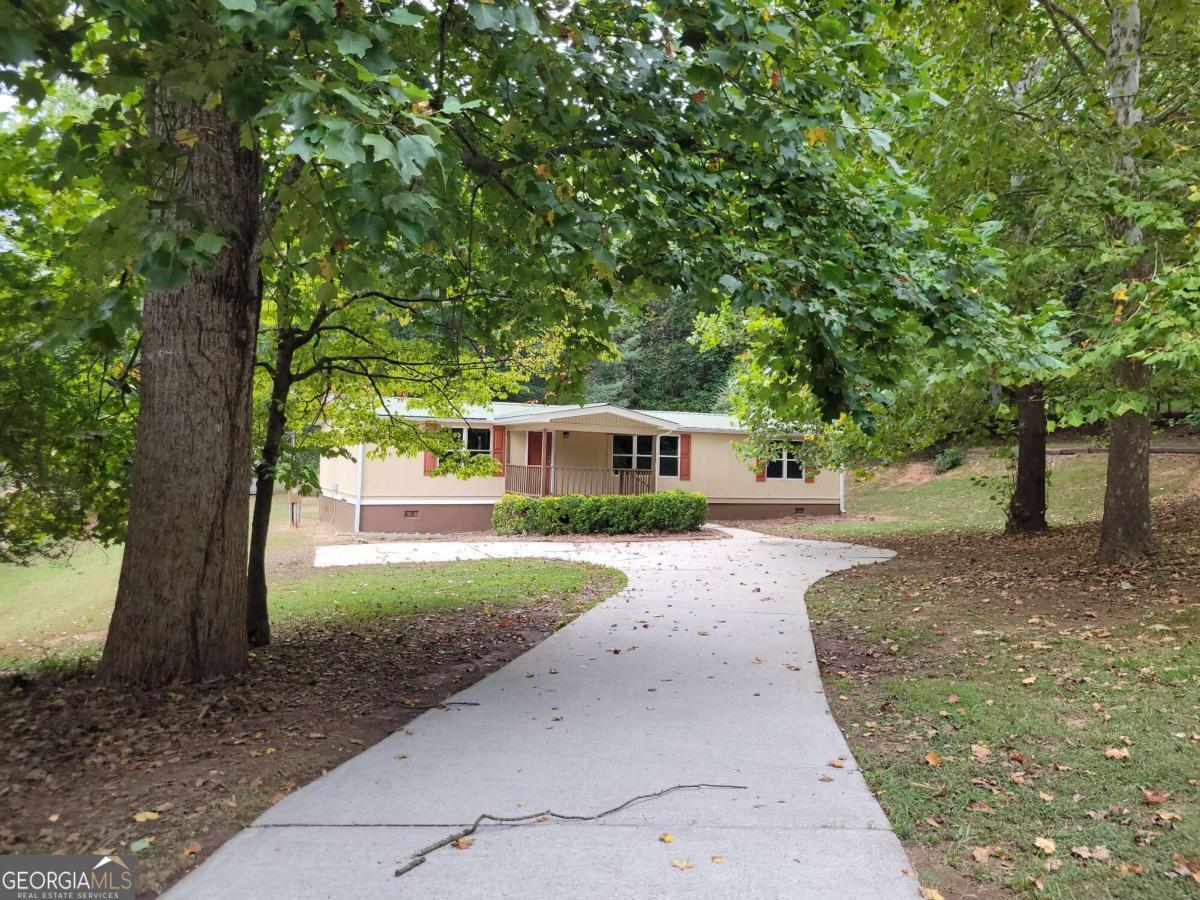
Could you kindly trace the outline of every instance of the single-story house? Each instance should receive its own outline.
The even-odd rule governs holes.
[[[452,476],[431,477],[438,463],[434,454],[370,456],[371,444],[352,447],[352,456],[323,459],[320,465],[320,518],[347,532],[448,532],[488,530],[493,505],[505,492],[535,496],[575,494],[636,494],[681,488],[706,494],[711,519],[766,518],[805,514],[836,514],[844,511],[844,475],[838,471],[808,472],[786,452],[754,469],[734,453],[734,444],[745,440],[748,432],[729,416],[707,413],[627,409],[612,404],[560,405],[504,402],[462,409],[460,418],[434,417],[397,399],[389,402],[390,414],[425,426],[456,429],[469,453],[489,454],[497,461],[497,474],[464,479]]]

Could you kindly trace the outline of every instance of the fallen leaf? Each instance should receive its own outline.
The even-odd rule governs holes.
[[[1043,851],[1047,856],[1052,855],[1056,852],[1056,845],[1055,840],[1040,836],[1034,840],[1034,845]]]
[[[945,900],[944,895],[936,889],[932,888],[921,888],[921,897],[925,900]]]
[[[1130,759],[1130,751],[1124,747],[1117,748],[1113,747],[1109,747],[1104,750],[1104,757],[1111,759]]]
[[[1088,859],[1092,858],[1091,850],[1086,846],[1071,847],[1071,854],[1082,859]]]
[[[1022,684],[1027,685],[1032,685],[1036,683],[1038,676],[1032,675],[1022,680]]]
[[[160,817],[159,813],[151,811],[139,811],[133,815],[134,821],[141,823],[156,820]]]
[[[452,842],[452,845],[458,849],[462,850],[470,847],[475,843],[475,839],[468,837],[461,837]]]
[[[827,765],[834,768],[840,769],[844,768],[844,764],[842,760],[838,759],[833,759],[828,762]]]
[[[1056,872],[1062,867],[1062,860],[1057,858],[1047,860],[1043,863],[1043,867],[1050,872]]]
[[[672,843],[675,839],[672,835],[668,833],[663,833],[659,838],[660,842],[667,843]]]
[[[1045,802],[1052,802],[1054,799],[1054,795],[1050,793],[1043,791],[1039,791],[1038,794],[1040,799],[1041,799]]]
[[[723,864],[724,862],[723,856],[717,855],[711,856],[711,862],[718,864]]]
[[[1160,792],[1154,789],[1140,788],[1143,794],[1144,802],[1148,805],[1155,805],[1167,802],[1171,797],[1170,793]]]
[[[1101,845],[1091,848],[1092,858],[1099,862],[1107,862],[1111,858],[1111,854],[1107,847]]]
[[[826,774],[819,775],[819,781],[828,783],[833,781],[834,779],[830,776]]]
[[[1113,868],[1120,873],[1138,875],[1142,874],[1143,868],[1141,864],[1131,863],[1119,863]]]
[[[946,703],[953,705],[958,703],[960,698],[955,694],[952,693],[946,697]]]
[[[139,853],[149,848],[154,838],[146,837],[133,841],[130,845],[130,850],[135,853]]]
[[[986,862],[996,850],[998,848],[991,846],[977,846],[972,849],[972,855],[975,860],[980,863]]]
[[[694,864],[690,863],[690,861],[686,859],[672,859],[671,865],[681,871],[685,871],[691,868],[694,868]]]
[[[194,856],[200,853],[202,848],[200,842],[192,841],[183,848],[184,855],[189,856]]]
[[[979,812],[991,813],[995,812],[986,799],[982,799],[972,801],[967,804],[968,809]]]
[[[1176,863],[1172,871],[1176,875],[1184,877],[1191,877],[1195,882],[1200,883],[1200,862],[1193,858],[1185,858],[1181,853],[1172,853],[1172,862]]]
[[[924,762],[931,767],[942,767],[943,763],[942,757],[935,751],[929,751],[924,758]]]
[[[991,757],[991,750],[985,745],[976,743],[971,745],[971,752],[973,757],[984,762]]]

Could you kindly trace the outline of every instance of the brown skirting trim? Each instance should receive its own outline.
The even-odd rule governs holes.
[[[442,532],[476,532],[490,530],[491,524],[492,504],[475,503],[471,504],[427,504],[377,505],[363,506],[361,510],[360,527],[363,532],[386,532],[390,533],[417,532],[433,533]]]
[[[708,502],[708,514],[710,520],[731,519],[729,520],[781,518],[802,515],[830,516],[842,514],[838,503],[818,502],[809,502],[799,499],[795,501],[764,503]]]
[[[352,503],[340,499],[327,497],[323,495],[319,497],[318,512],[318,520],[332,525],[340,531],[352,531],[354,526],[354,507]]]

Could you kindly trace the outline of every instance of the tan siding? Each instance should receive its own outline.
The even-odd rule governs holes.
[[[428,497],[441,498],[497,498],[504,493],[504,478],[500,476],[488,476],[466,479],[449,476],[432,477],[424,475],[421,454],[403,457],[390,452],[383,460],[368,454],[363,479],[363,499],[413,498]]]
[[[795,480],[770,479],[761,482],[756,481],[754,471],[734,452],[733,443],[745,441],[744,436],[693,432],[691,480],[682,482],[675,478],[659,478],[660,490],[676,487],[702,492],[712,500],[731,500],[762,501],[800,499],[838,503],[840,494],[840,480],[838,471],[819,472],[813,483]]]
[[[607,468],[612,464],[609,456],[610,444],[609,434],[602,432],[578,432],[568,430],[570,436],[564,437],[561,431],[555,431],[554,444],[555,464],[560,466],[594,468]]]
[[[331,493],[336,492],[338,496],[348,499],[354,499],[356,491],[357,464],[355,460],[342,457],[322,458],[319,465],[319,480],[323,492]],[[357,453],[357,446],[347,448],[352,455]]]

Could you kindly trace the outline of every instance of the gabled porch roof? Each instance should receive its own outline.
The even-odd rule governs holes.
[[[494,423],[511,427],[549,425],[564,427],[608,429],[614,427],[653,432],[670,432],[678,427],[676,423],[667,419],[605,403],[592,403],[576,407],[543,407],[531,406],[519,413],[495,417]]]

